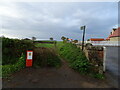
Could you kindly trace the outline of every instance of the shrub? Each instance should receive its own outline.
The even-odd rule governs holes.
[[[71,67],[76,70],[82,73],[83,73],[87,74],[89,71],[89,66],[90,66],[88,62],[83,60],[84,61],[80,60],[75,60],[72,64],[71,62]]]
[[[92,47],[93,45],[90,43],[86,43],[85,46],[87,49]]]
[[[104,74],[96,73],[91,73],[90,75],[95,78],[102,79],[106,78],[105,77],[105,75]]]
[[[22,54],[17,63],[16,63],[12,65],[2,65],[2,76],[5,77],[13,73],[22,69],[23,68],[25,68],[25,56],[26,55]]]
[[[70,67],[82,73],[88,73],[89,69],[90,65],[91,66],[86,57],[82,51],[83,50],[81,50],[76,47],[77,46],[70,43],[67,43],[63,45],[59,48],[59,52],[62,57],[66,58],[70,65]]]

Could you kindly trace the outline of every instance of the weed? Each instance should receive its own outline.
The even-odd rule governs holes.
[[[50,67],[57,67],[61,66],[61,61],[59,57],[57,56],[55,51],[51,48],[49,49],[50,48],[40,47],[35,49],[34,48],[34,53],[33,62],[34,60],[33,65],[34,67],[38,66],[43,67],[47,66]]]
[[[13,73],[22,69],[23,68],[25,68],[25,56],[26,55],[22,54],[17,63],[16,63],[12,65],[13,64],[9,65],[2,65],[2,77],[6,77]]]

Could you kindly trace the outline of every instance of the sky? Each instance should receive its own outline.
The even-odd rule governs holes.
[[[2,31],[0,36],[4,35],[5,37],[14,38],[30,38],[34,36],[35,37],[38,39],[48,39],[51,37],[52,37],[56,40],[61,40],[61,37],[64,36],[73,39],[82,40],[82,35],[83,31],[81,30],[80,29],[81,26],[86,25],[86,29],[85,38],[86,40],[90,38],[107,38],[109,35],[112,29],[118,26],[118,3],[116,2],[4,2],[0,3],[0,21],[1,31]]]

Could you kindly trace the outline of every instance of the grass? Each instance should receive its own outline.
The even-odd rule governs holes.
[[[91,65],[91,64],[87,59],[85,55],[80,48],[77,48],[77,46],[70,43],[65,43],[59,42],[57,46],[58,46],[58,52],[60,55],[61,56],[67,60],[69,64],[70,67],[79,72],[82,74],[90,75],[91,76],[96,78],[103,79],[104,77],[104,75],[102,74],[97,73],[92,70],[92,68],[96,68],[95,67]]]
[[[63,41],[57,41],[57,47],[59,48],[63,45],[64,45]]]
[[[38,47],[40,48],[35,48],[34,51],[34,55],[33,60],[34,58],[33,66],[36,67],[36,66],[39,67],[47,67],[45,66],[54,67],[60,67],[61,65],[61,60],[60,59],[56,53],[54,49],[50,48],[42,47]]]
[[[23,68],[25,68],[25,55],[22,54],[17,63],[9,65],[2,65],[2,77],[5,78],[9,76],[11,74],[22,69]]]
[[[34,50],[35,54],[34,52],[34,67],[46,67],[47,66],[52,67],[56,67],[57,68],[61,66],[61,61],[59,57],[56,53],[56,49],[55,51],[56,48],[54,48],[55,46],[55,44],[43,43],[35,43],[35,47],[36,47]]]
[[[84,54],[81,50],[76,47],[77,46],[70,43],[63,44],[59,43],[63,46],[59,47],[59,51],[60,55],[67,59],[67,60],[69,63],[70,67],[82,73],[88,73],[89,71],[89,66],[90,66],[88,61]]]
[[[53,48],[54,46],[54,44],[41,43],[37,43],[36,42],[35,47],[40,47]]]
[[[36,41],[33,42],[53,42],[55,41],[45,40],[38,41],[40,40]]]

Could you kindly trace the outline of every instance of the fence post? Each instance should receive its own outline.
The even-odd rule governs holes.
[[[103,47],[104,51],[103,49],[104,56],[103,61],[103,70],[105,73],[106,67],[106,47]]]

